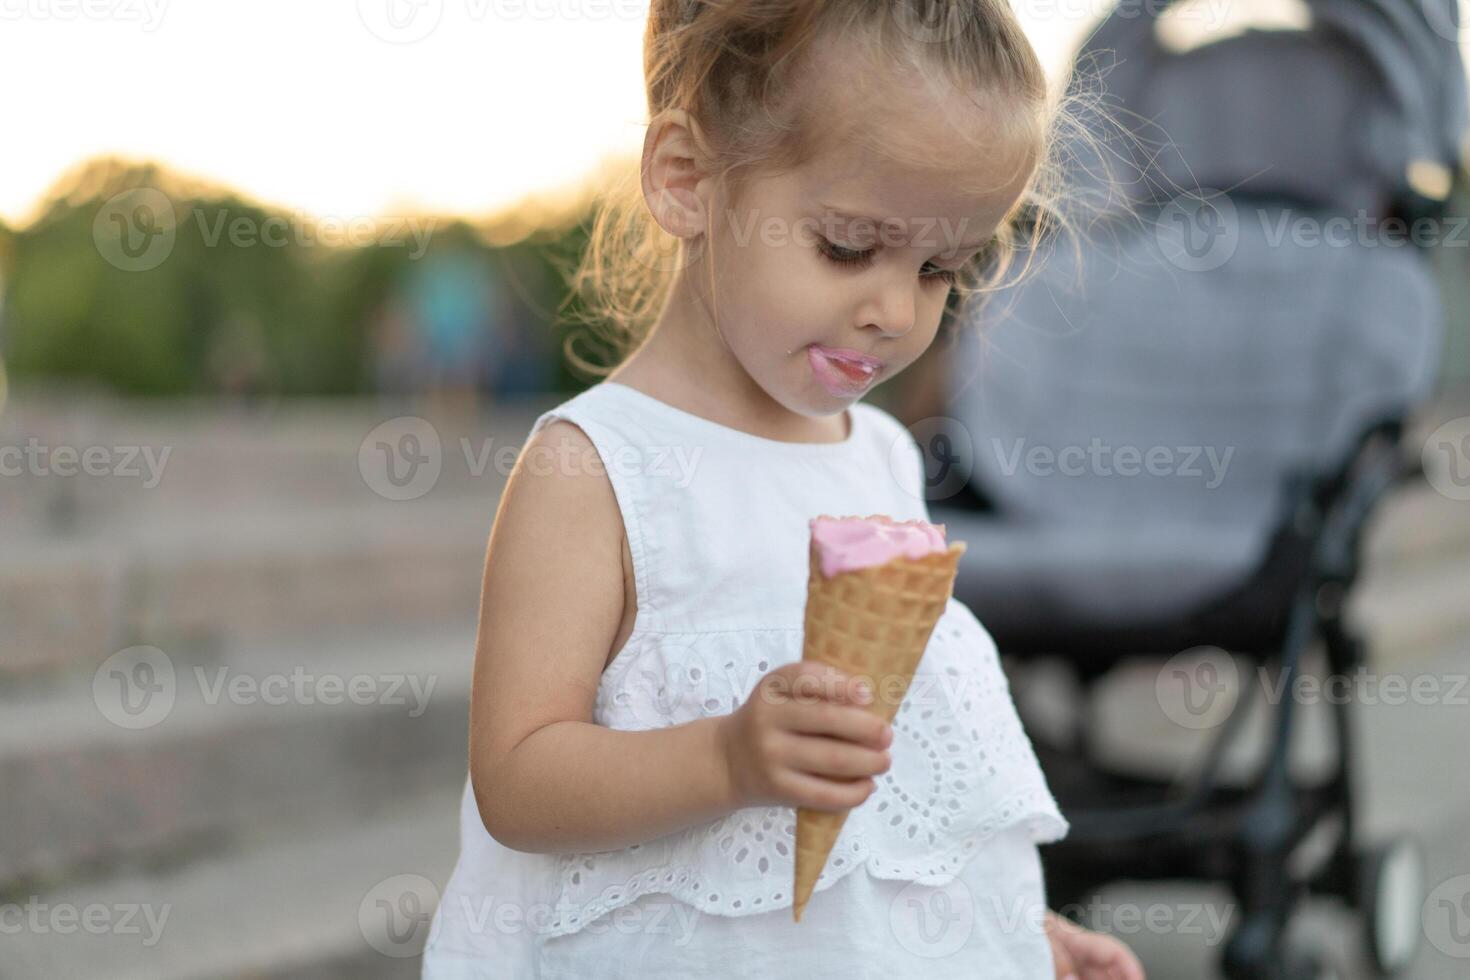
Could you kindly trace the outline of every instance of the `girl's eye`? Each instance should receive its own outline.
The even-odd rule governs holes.
[[[837,245],[824,238],[819,238],[820,251],[830,260],[837,264],[845,266],[864,267],[871,263],[875,253],[874,249],[856,250]]]
[[[837,245],[823,238],[819,238],[819,249],[826,258],[838,265],[853,268],[866,268],[873,260],[875,249],[856,250]],[[925,264],[931,271],[921,273],[922,278],[953,284],[957,276],[956,270],[948,270]]]
[[[927,274],[925,278],[941,281],[952,285],[957,280],[958,270],[944,269],[936,267],[931,267],[932,271]]]

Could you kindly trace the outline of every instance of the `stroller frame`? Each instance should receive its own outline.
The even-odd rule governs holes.
[[[1240,917],[1224,948],[1223,967],[1230,980],[1294,980],[1335,975],[1320,949],[1287,949],[1286,929],[1291,916],[1309,892],[1337,896],[1376,924],[1386,868],[1394,861],[1411,861],[1423,871],[1419,843],[1408,837],[1366,846],[1360,840],[1353,810],[1355,741],[1346,698],[1333,702],[1336,765],[1323,785],[1298,786],[1288,774],[1288,755],[1297,717],[1292,695],[1279,699],[1267,755],[1245,788],[1219,786],[1220,764],[1230,743],[1237,737],[1246,702],[1242,700],[1218,731],[1187,796],[1173,799],[1173,785],[1163,780],[1107,771],[1077,749],[1037,743],[1037,753],[1072,825],[1068,838],[1045,847],[1048,894],[1054,907],[1065,910],[1090,889],[1112,880],[1198,879],[1227,882],[1239,904]],[[1368,662],[1366,644],[1343,618],[1344,601],[1359,574],[1363,529],[1376,504],[1400,482],[1423,475],[1417,461],[1407,463],[1400,452],[1403,419],[1379,421],[1361,436],[1349,461],[1336,472],[1300,483],[1295,505],[1277,541],[1289,540],[1291,546],[1274,548],[1256,578],[1293,564],[1300,573],[1282,612],[1254,642],[1230,651],[1279,666],[1282,690],[1292,690],[1305,652],[1320,639],[1330,676],[1346,676]],[[1335,818],[1341,827],[1330,855],[1306,876],[1293,877],[1290,858],[1308,836]],[[1380,974],[1401,971],[1410,957],[1370,927],[1368,952]],[[1087,688],[1118,662],[1116,658],[1080,671]],[[1176,635],[1127,654],[1177,652]],[[1070,799],[1125,799],[1118,805],[1068,805]],[[1196,637],[1196,645],[1213,640],[1207,631]],[[1216,618],[1207,611],[1196,623]]]

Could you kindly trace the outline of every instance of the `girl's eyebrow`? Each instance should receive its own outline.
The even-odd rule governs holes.
[[[819,205],[840,219],[856,222],[865,222],[877,228],[882,228],[893,223],[884,221],[874,218],[854,214],[845,209],[840,208],[818,201]],[[954,250],[978,249],[984,246],[989,242],[988,238],[977,242],[959,243],[954,246]]]

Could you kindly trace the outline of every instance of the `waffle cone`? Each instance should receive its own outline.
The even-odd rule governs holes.
[[[861,707],[891,723],[912,680],[932,632],[952,592],[958,562],[965,549],[964,542],[951,542],[947,550],[917,558],[897,557],[879,566],[839,573],[830,579],[823,576],[815,542],[810,545],[808,593],[804,623],[803,660],[827,664],[870,681],[874,700]],[[849,813],[797,808],[793,915],[798,923]]]

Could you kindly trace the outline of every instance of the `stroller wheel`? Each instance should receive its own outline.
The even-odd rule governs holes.
[[[1377,842],[1365,848],[1357,857],[1358,907],[1364,917],[1369,955],[1376,970],[1383,976],[1392,976],[1401,972],[1414,957],[1420,943],[1422,906],[1425,898],[1425,863],[1421,847],[1412,837],[1401,837],[1388,841]]]

